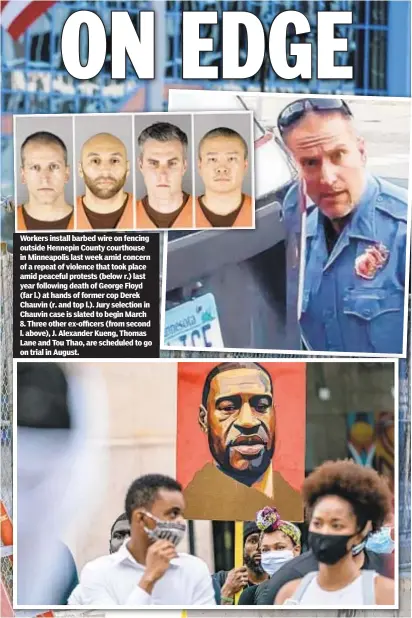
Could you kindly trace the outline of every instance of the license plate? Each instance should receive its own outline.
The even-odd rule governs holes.
[[[182,304],[165,312],[165,329],[164,342],[166,346],[180,347],[223,348],[223,343],[215,299],[212,293],[208,293],[193,300]]]

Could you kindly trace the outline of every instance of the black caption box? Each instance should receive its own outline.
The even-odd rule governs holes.
[[[159,296],[159,233],[111,232],[14,234],[13,325],[14,358],[40,357],[95,358],[153,358],[159,356],[160,342]]]

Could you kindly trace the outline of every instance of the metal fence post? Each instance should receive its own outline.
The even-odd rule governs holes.
[[[411,5],[409,0],[391,0],[388,4],[388,21],[387,64],[386,68],[387,82],[387,91],[390,96],[411,96],[411,37],[410,33],[411,15]]]

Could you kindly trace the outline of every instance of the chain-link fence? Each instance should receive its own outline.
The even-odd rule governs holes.
[[[1,454],[1,577],[4,591],[10,600],[12,593],[12,523],[12,480],[13,474],[12,451],[12,409],[13,393],[12,370],[12,255],[8,252],[6,243],[1,243],[1,320],[0,327],[1,349]]]

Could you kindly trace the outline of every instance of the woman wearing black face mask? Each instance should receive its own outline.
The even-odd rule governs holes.
[[[366,605],[394,605],[394,582],[372,571],[360,570],[352,554],[352,548],[362,543],[370,532],[377,530],[381,527],[390,509],[390,492],[384,480],[373,470],[359,465],[349,460],[344,461],[326,462],[309,475],[303,485],[302,492],[310,523],[309,528],[308,543],[319,564],[319,570],[287,583],[280,590],[275,599],[275,606],[283,604],[350,607]]]

